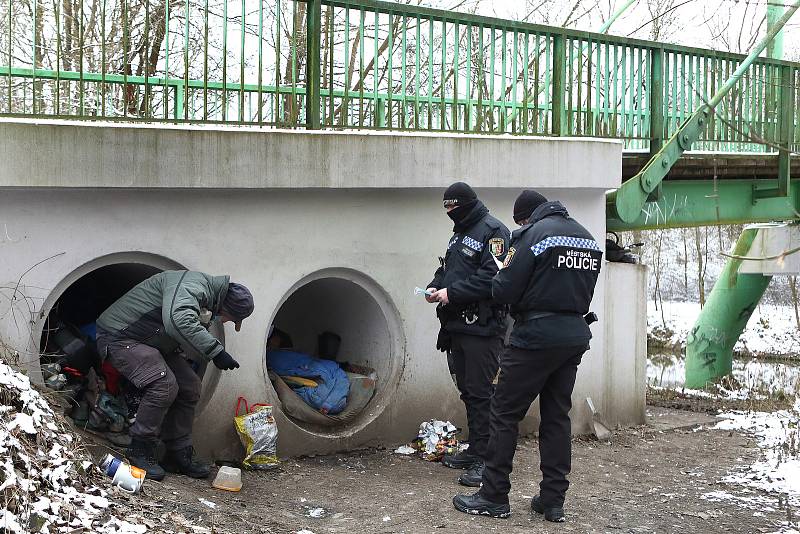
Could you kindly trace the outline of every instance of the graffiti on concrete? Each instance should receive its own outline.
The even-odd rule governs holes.
[[[678,195],[672,195],[671,199],[665,196],[655,202],[648,202],[643,206],[642,211],[644,218],[645,225],[662,225],[667,224],[683,211],[688,209],[688,196],[685,195],[679,198]]]

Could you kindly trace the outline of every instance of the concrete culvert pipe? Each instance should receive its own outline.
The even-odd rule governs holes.
[[[353,430],[364,425],[378,415],[372,406],[381,405],[394,390],[402,364],[397,346],[399,328],[396,313],[388,298],[374,282],[363,276],[343,270],[322,275],[303,281],[287,294],[274,316],[272,326],[288,335],[292,344],[291,350],[324,359],[334,359],[348,375],[350,383],[347,405],[342,412],[334,416],[326,416],[291,393],[291,389],[268,368],[270,379],[281,401],[283,410],[293,423],[309,431],[326,435]]]
[[[166,269],[181,269],[180,265],[164,258],[145,254],[129,253],[122,258],[112,256],[98,259],[85,265],[67,277],[54,289],[44,307],[39,340],[40,365],[64,360],[66,354],[83,373],[94,363],[90,359],[98,357],[94,343],[94,322],[115,301],[140,282]],[[207,404],[219,379],[219,371],[194,354],[186,354],[189,358],[196,362],[197,372],[203,379],[203,391],[198,407],[198,413]],[[213,335],[224,342],[224,329],[215,322],[210,329]]]

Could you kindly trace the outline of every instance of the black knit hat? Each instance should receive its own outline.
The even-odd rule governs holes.
[[[234,321],[236,331],[240,331],[241,322],[252,314],[254,310],[254,300],[250,291],[244,286],[240,284],[231,282],[229,284],[227,293],[220,310]]]
[[[530,218],[534,210],[539,206],[547,202],[546,198],[535,190],[524,190],[517,198],[514,205],[513,215],[514,221],[518,223],[523,220]]]
[[[445,191],[443,198],[443,203],[445,207],[455,206],[456,207],[462,206],[471,202],[477,200],[477,196],[473,189],[469,185],[464,182],[456,182],[449,186]]]

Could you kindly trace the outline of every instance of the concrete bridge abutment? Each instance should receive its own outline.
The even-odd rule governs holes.
[[[238,371],[221,373],[211,365],[205,371],[203,396],[196,424],[196,447],[214,458],[228,458],[241,452],[232,421],[237,398],[276,404],[280,455],[325,453],[365,446],[406,442],[413,438],[421,421],[437,417],[464,426],[463,408],[449,374],[445,357],[434,348],[438,327],[433,308],[411,290],[429,282],[452,231],[441,205],[442,190],[456,179],[470,182],[492,212],[512,229],[511,210],[519,190],[534,187],[550,198],[560,200],[601,242],[605,234],[605,191],[620,184],[622,144],[605,140],[384,133],[271,131],[249,129],[0,121],[0,286],[0,337],[21,353],[20,361],[36,377],[44,319],[66,291],[84,277],[105,268],[96,280],[127,284],[153,270],[183,268],[228,275],[252,289],[257,307],[240,332],[225,331],[226,348],[243,364]],[[635,369],[645,363],[643,316],[637,317],[644,275],[640,267],[605,264],[592,307],[602,318],[592,328],[594,340],[580,367],[574,398],[573,431],[588,432],[590,419],[583,400],[588,395],[613,422],[638,425],[644,418],[643,376]],[[341,357],[376,369],[377,393],[361,415],[343,427],[320,430],[286,417],[265,369],[265,343],[271,323],[289,331],[298,349],[314,352],[317,334],[328,329],[342,336]],[[522,431],[535,430],[536,410],[532,409]],[[628,336],[614,324],[633,325]],[[634,284],[622,292],[609,284]]]

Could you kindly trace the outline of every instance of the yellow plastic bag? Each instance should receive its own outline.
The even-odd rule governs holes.
[[[237,404],[234,422],[236,429],[242,443],[246,450],[246,456],[242,463],[248,469],[264,470],[274,468],[279,464],[276,454],[278,431],[273,414],[273,406],[266,404],[255,404],[249,407],[245,398],[239,397]],[[245,409],[244,413],[240,415],[240,408],[243,402]]]

